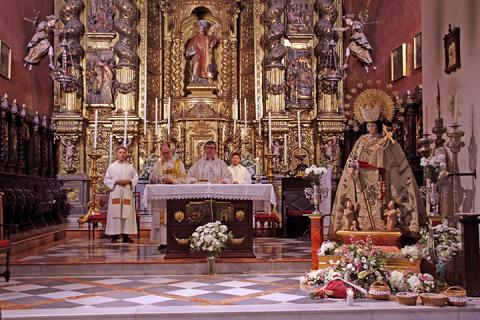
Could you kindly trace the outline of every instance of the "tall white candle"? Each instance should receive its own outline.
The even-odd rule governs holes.
[[[302,141],[301,132],[300,115],[300,111],[298,110],[297,110],[297,122],[298,138],[298,146],[301,150]]]
[[[113,140],[113,136],[114,135],[110,134],[109,141],[109,163],[112,163],[112,156]]]
[[[171,123],[171,97],[169,97],[168,100],[168,106],[167,114],[168,118],[167,122],[167,135],[170,136],[171,127],[170,129]]]
[[[234,118],[233,134],[235,137],[236,133],[236,127],[237,115],[238,105],[238,101],[236,97],[234,100],[233,119]]]
[[[288,142],[288,138],[287,134],[284,134],[284,144],[283,148],[284,154],[284,160],[283,158],[284,164],[287,164],[287,152]]]
[[[144,122],[143,131],[145,136],[146,136],[147,128],[147,110],[146,97],[145,95],[144,108]]]
[[[247,100],[248,99],[244,98],[244,124],[245,134],[247,134]]]
[[[428,109],[426,105],[424,105],[423,108],[424,117],[424,121],[423,132],[424,134],[427,133],[428,123]]]
[[[257,177],[261,174],[260,159],[259,157],[256,158],[255,167],[255,174]]]
[[[155,136],[158,137],[158,97],[155,97]]]
[[[258,127],[258,136],[260,142],[261,140],[262,134],[261,129],[262,131],[261,125],[261,121],[259,118],[258,122],[259,120]]]
[[[124,133],[123,146],[126,147],[127,147],[127,133],[128,117],[128,111],[125,111],[124,128]]]
[[[272,127],[271,112],[269,110],[268,119],[268,127],[269,143],[269,147],[271,150],[272,146],[272,135],[271,131]]]
[[[97,147],[97,139],[98,117],[98,110],[95,110],[95,114],[94,131],[94,139],[93,147],[96,151]]]

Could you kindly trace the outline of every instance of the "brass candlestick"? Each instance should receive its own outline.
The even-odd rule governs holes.
[[[429,139],[430,134],[426,133],[423,133],[418,141],[418,153],[423,157],[429,157],[431,153],[431,145],[432,141],[430,137]]]
[[[273,159],[275,155],[274,154],[269,152],[265,155],[267,158],[268,159],[267,164],[267,172],[266,176],[269,183],[272,184],[273,182],[274,175],[273,174]]]
[[[450,174],[453,176],[453,205],[454,213],[459,212],[460,207],[463,201],[462,201],[464,194],[464,190],[461,184],[459,173],[458,154],[465,145],[465,143],[460,139],[464,136],[465,132],[459,129],[460,125],[456,124],[451,126],[452,130],[451,132],[447,133],[447,135],[451,140],[445,144],[450,150],[452,154],[452,166]]]
[[[90,178],[91,184],[90,189],[91,187],[90,201],[89,199],[88,206],[88,212],[83,216],[78,219],[79,226],[80,225],[81,225],[86,222],[87,222],[89,217],[93,215],[97,214],[96,206],[95,197],[97,190],[98,179],[99,177],[97,174],[97,164],[96,166],[97,161],[101,156],[101,154],[96,153],[88,154],[88,155],[92,160],[92,166]]]

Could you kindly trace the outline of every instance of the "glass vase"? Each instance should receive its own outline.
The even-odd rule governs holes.
[[[215,256],[207,256],[206,261],[207,259],[207,273],[208,275],[212,275],[215,274]]]

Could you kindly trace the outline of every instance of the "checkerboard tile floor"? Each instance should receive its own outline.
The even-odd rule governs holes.
[[[158,245],[147,241],[137,241],[133,244],[112,244],[106,239],[98,239],[89,242],[84,239],[62,239],[50,245],[38,248],[32,251],[22,254],[13,256],[13,264],[52,263],[81,263],[104,262],[108,263],[127,262],[160,262],[164,261],[164,253],[158,251]],[[298,239],[276,238],[254,238],[254,252],[258,260],[298,259],[309,260],[311,255],[310,242]]]
[[[227,305],[297,303],[302,304],[309,303],[308,294],[299,289],[299,276],[294,274],[254,275],[248,275],[187,276],[153,276],[111,277],[53,277],[31,278],[15,278],[11,282],[0,284],[0,303],[3,310],[76,308],[88,306],[95,308],[120,307],[136,307],[144,305],[159,306]]]

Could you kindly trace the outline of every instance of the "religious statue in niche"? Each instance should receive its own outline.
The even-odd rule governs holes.
[[[289,61],[288,62],[286,74],[286,95],[289,103],[298,104],[307,104],[312,100],[313,86],[314,86],[311,65],[310,53],[302,51],[293,51],[288,54]]]
[[[90,0],[90,12],[88,16],[89,31],[94,32],[113,32],[114,26],[114,9],[113,0]]]
[[[37,16],[32,20],[25,18],[24,19],[33,23],[36,29],[35,33],[28,43],[26,48],[27,54],[24,59],[24,66],[28,68],[29,71],[32,70],[33,66],[38,64],[47,53],[49,57],[49,68],[53,70],[55,69],[54,60],[54,49],[53,49],[51,36],[61,30],[55,28],[55,24],[59,19],[54,15],[48,15],[45,20],[38,22],[38,18]]]
[[[88,94],[87,95],[87,103],[92,104],[109,104],[113,103],[113,97],[114,65],[114,61],[113,52],[108,50],[104,50],[100,51],[92,51],[87,54],[87,63],[86,78]]]
[[[336,162],[336,152],[337,142],[337,138],[332,138],[328,140],[322,145],[323,153],[325,159],[328,164],[332,164]]]
[[[274,154],[273,161],[273,169],[277,172],[279,172],[282,168],[282,162],[284,162],[284,143],[278,139],[274,139],[272,148],[273,156]]]
[[[367,24],[377,23],[375,22],[367,22],[368,18],[368,9],[364,8],[359,14],[357,21],[354,14],[346,14],[343,18],[347,27],[337,28],[333,30],[344,32],[345,31],[351,30],[350,40],[345,52],[345,58],[344,69],[348,68],[348,60],[351,54],[359,61],[368,74],[370,66],[374,71],[376,68],[373,64],[370,52],[371,52],[372,48],[364,33],[364,26]]]
[[[313,15],[314,11],[313,8],[313,4],[307,1],[303,0],[290,0],[287,7],[287,34],[303,34],[312,32],[313,24]]]
[[[216,24],[210,27],[205,20],[199,20],[197,23],[197,31],[195,35],[187,41],[185,56],[190,59],[190,66],[189,70],[190,74],[190,85],[202,85],[211,84],[212,81],[216,76],[218,72],[214,59],[213,49],[217,44],[220,39],[220,26]]]
[[[281,41],[285,34],[285,27],[281,20],[284,14],[285,6],[285,2],[281,0],[268,0],[264,16],[266,25],[269,27],[266,35],[265,42],[266,51],[265,64],[266,68],[272,68],[276,67],[283,68],[282,60],[287,52],[285,47]],[[277,88],[274,86],[269,90],[267,82],[267,91],[270,91],[274,94],[278,94],[282,92],[283,88]]]
[[[75,151],[76,147],[74,142],[72,140],[68,139],[66,140],[61,140],[61,142],[64,148],[64,154],[65,170],[68,174],[75,171],[74,165],[75,155]]]

